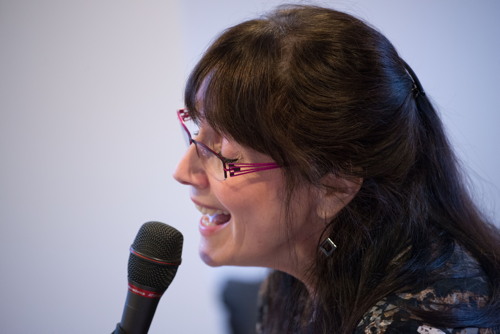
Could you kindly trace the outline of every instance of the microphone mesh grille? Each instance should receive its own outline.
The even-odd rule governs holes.
[[[134,250],[152,259],[158,259],[164,262],[180,262],[182,253],[183,237],[179,231],[169,225],[159,222],[146,222],[140,229],[132,245]],[[146,260],[131,253],[129,257],[128,268],[128,280],[152,288],[159,291],[163,291],[169,286],[177,271],[178,265],[165,265]]]

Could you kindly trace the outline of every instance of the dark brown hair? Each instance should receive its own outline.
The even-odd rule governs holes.
[[[332,257],[319,256],[309,271],[316,282],[316,304],[312,306],[317,315],[314,332],[352,333],[357,323],[368,308],[390,293],[425,286],[433,280],[457,244],[465,247],[478,261],[490,280],[491,296],[488,304],[465,318],[459,306],[452,312],[417,313],[431,324],[447,326],[498,326],[499,298],[499,232],[483,218],[471,200],[441,122],[427,95],[414,93],[415,84],[394,47],[382,34],[357,18],[334,10],[311,6],[284,6],[262,18],[244,22],[225,31],[211,46],[194,69],[187,83],[184,102],[194,118],[201,117],[196,103],[203,103],[204,117],[214,129],[230,136],[242,144],[269,155],[283,167],[289,195],[300,182],[319,185],[323,176],[329,173],[364,180],[357,195],[325,228],[324,236],[331,236],[339,246]],[[270,310],[276,316],[268,318],[267,329],[281,332],[300,331],[300,322],[292,322],[293,315],[303,316],[304,311],[296,300],[308,296],[304,286],[292,277],[276,271],[270,279],[272,291]],[[197,102],[197,94],[203,82],[208,84],[202,100]],[[392,261],[400,254],[399,261]]]

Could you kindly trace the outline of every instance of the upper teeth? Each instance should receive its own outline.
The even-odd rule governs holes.
[[[215,216],[213,215],[220,214],[224,214],[229,215],[229,212],[218,209],[212,209],[204,207],[197,205],[195,205],[198,210],[204,215]]]

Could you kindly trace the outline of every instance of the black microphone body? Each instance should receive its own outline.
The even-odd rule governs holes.
[[[166,224],[158,222],[147,222],[141,227],[131,247],[128,265],[128,292],[121,320],[112,334],[147,334],[161,297],[173,279],[181,262],[183,239],[182,234],[174,228]]]
[[[120,325],[126,334],[141,333],[147,333],[151,323],[160,299],[160,297],[146,297],[131,291],[134,287],[131,288],[129,284],[129,288],[121,320]]]

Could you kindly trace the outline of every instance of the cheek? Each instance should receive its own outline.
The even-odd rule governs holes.
[[[286,218],[291,220],[292,234],[299,237],[308,235],[312,232],[318,229],[322,229],[324,225],[318,216],[316,210],[317,206],[315,194],[307,188],[305,189],[301,189],[295,193],[295,196],[291,199],[289,216]]]
[[[232,188],[228,187],[223,191],[218,191],[218,198],[221,203],[232,215],[236,219],[241,220],[245,220],[249,219],[253,220],[257,219],[265,221],[272,220],[278,220],[282,214],[284,202],[282,197],[277,189],[279,189],[277,184],[264,182],[250,184],[245,187]],[[259,222],[253,222],[255,225]]]

